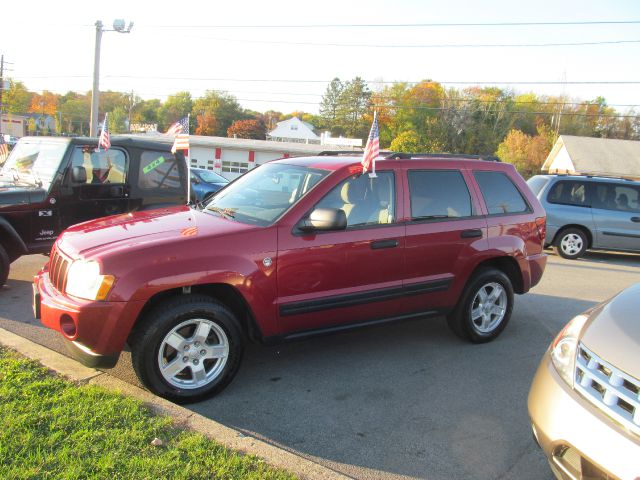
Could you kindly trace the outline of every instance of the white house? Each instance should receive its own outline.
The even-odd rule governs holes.
[[[309,123],[303,121],[296,117],[291,118],[277,123],[276,128],[267,134],[267,139],[274,141],[317,144],[320,144],[320,138],[314,131],[314,127]]]
[[[640,141],[599,138],[561,135],[557,140],[542,167],[542,172],[557,173],[569,173],[598,174],[622,176],[634,178],[640,178]]]

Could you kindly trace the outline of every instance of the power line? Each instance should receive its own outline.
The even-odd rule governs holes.
[[[186,35],[189,38],[236,43],[265,44],[319,47],[360,48],[388,48],[397,49],[406,48],[410,49],[431,48],[435,49],[440,48],[522,48],[582,46],[633,44],[640,43],[640,40],[621,40],[599,41],[572,42],[560,43],[533,43],[511,44],[403,44],[361,44],[339,43],[328,42],[324,43],[316,42],[299,42],[255,39],[206,37]]]
[[[364,83],[390,85],[403,84],[414,85],[426,82],[445,85],[563,85],[635,85],[640,84],[640,80],[622,80],[566,81],[564,80],[554,81],[448,81],[422,80],[416,81],[401,81],[366,80],[362,79]],[[135,75],[105,75],[101,78],[119,79],[159,80],[176,81],[199,81],[222,82],[289,83],[324,83],[329,84],[334,79],[263,79],[203,77],[170,77]],[[14,77],[14,79],[24,80],[25,79],[44,79],[91,78],[91,75],[26,75],[18,77]]]
[[[177,29],[188,28],[192,29],[201,28],[232,29],[236,28],[247,29],[252,29],[257,28],[263,29],[306,28],[411,28],[434,27],[504,27],[527,26],[582,26],[605,25],[639,24],[640,20],[622,20],[618,21],[614,20],[608,21],[596,20],[598,21],[573,21],[541,22],[484,22],[462,23],[415,23],[393,24],[294,24],[285,25],[249,24],[237,24],[233,25],[225,24],[201,25],[142,25],[141,28]]]

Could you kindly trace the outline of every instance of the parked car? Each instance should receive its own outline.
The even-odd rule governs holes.
[[[171,205],[187,204],[186,165],[183,156],[179,153],[175,157],[170,151],[170,145],[153,141],[112,136],[109,151],[97,150],[97,138],[25,137],[19,140],[0,171],[0,287],[6,282],[11,263],[22,255],[34,253],[47,253],[60,232],[71,225],[104,216]]]
[[[636,284],[596,307],[576,317],[565,326],[544,355],[532,384],[528,400],[528,407],[535,439],[546,455],[552,470],[558,479],[635,479],[640,477],[640,323],[637,318],[640,307],[640,284]]]
[[[395,154],[393,158],[379,159],[376,178],[363,174],[359,155],[330,155],[277,160],[254,168],[222,190],[201,211],[186,206],[113,217],[72,227],[62,234],[54,246],[49,264],[35,277],[34,310],[44,325],[61,332],[74,356],[89,366],[113,367],[126,343],[131,346],[133,367],[144,385],[156,394],[181,402],[194,401],[221,391],[233,378],[239,367],[246,338],[270,343],[386,322],[446,314],[452,331],[475,344],[491,341],[502,332],[511,316],[515,293],[523,294],[539,282],[547,260],[542,245],[545,232],[545,216],[542,207],[512,165],[460,156]]]
[[[529,179],[527,183],[539,199],[547,213],[547,230],[545,245],[553,246],[559,255],[568,259],[575,259],[581,257],[587,249],[611,250],[631,252],[640,252],[640,182],[621,178],[616,178],[580,175],[538,175]]]
[[[195,201],[201,203],[207,203],[210,198],[218,191],[228,184],[229,180],[214,172],[206,169],[192,167],[190,170],[191,172],[191,184],[193,195],[195,195]]]

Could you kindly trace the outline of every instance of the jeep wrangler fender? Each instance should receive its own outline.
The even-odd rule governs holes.
[[[29,253],[27,246],[11,224],[4,218],[0,217],[0,233],[2,233],[2,241],[0,242],[6,250],[11,263],[12,262],[21,256]]]

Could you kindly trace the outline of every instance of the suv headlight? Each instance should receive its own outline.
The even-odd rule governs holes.
[[[550,350],[550,354],[553,365],[560,376],[565,382],[573,388],[575,372],[575,364],[579,335],[586,322],[589,317],[584,313],[573,318],[563,329],[558,335],[551,345]]]
[[[67,281],[65,290],[67,294],[78,297],[90,300],[104,300],[107,296],[114,282],[115,277],[111,275],[101,275],[99,263],[95,261],[76,260],[70,265],[67,275]]]

